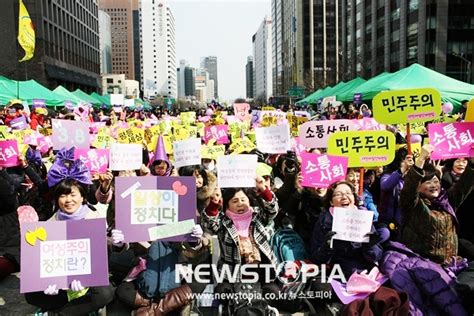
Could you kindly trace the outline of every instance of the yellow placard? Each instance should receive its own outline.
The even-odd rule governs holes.
[[[144,133],[144,137],[146,142],[149,143],[152,141],[153,137],[158,136],[160,133],[160,126],[158,125],[156,125],[145,129]]]
[[[173,135],[163,135],[163,139],[165,147],[165,150],[167,154],[173,154],[173,147],[172,145],[175,140],[176,142],[175,136]],[[155,150],[155,149],[156,148],[152,149]]]
[[[0,130],[0,140],[14,139],[15,137],[11,134],[6,131],[2,130]]]
[[[264,106],[263,108],[262,106],[262,111],[275,111],[276,109],[274,107],[270,106]]]
[[[201,137],[205,135],[204,134],[205,124],[201,122],[197,122],[199,123],[196,123],[197,132]]]
[[[98,133],[93,143],[92,142],[92,146],[99,149],[108,148],[110,147],[110,143],[114,140],[113,139],[110,135],[103,133]]]
[[[127,133],[128,129],[122,128],[118,128],[117,131],[117,139],[118,143],[122,143],[126,144],[130,143],[129,134]],[[133,136],[133,131],[132,133],[132,138]]]
[[[229,149],[232,153],[233,154],[240,154],[244,152],[249,152],[254,149],[256,148],[255,144],[246,137],[242,137],[244,138],[238,138],[232,141],[232,143],[229,147]]]
[[[133,134],[134,139],[134,143],[141,144],[143,143],[144,139],[144,130],[140,128],[136,127],[132,127],[131,129]]]
[[[374,97],[372,102],[374,118],[381,124],[402,124],[410,122],[420,122],[431,121],[439,116],[442,111],[442,104],[440,92],[433,88],[419,88],[417,89],[412,89],[388,91],[381,92]]]
[[[178,126],[180,127],[175,127],[174,132],[174,134],[175,140],[180,141],[188,139],[190,136],[190,134],[188,130],[183,126]]]
[[[217,157],[225,154],[225,146],[223,145],[216,145],[212,146],[206,145],[202,145],[201,150],[201,158],[206,159],[212,159],[217,160]]]
[[[184,112],[180,113],[179,117],[183,125],[189,125],[194,124],[194,123],[196,120],[196,113],[194,112]]]
[[[474,122],[474,99],[472,99],[468,102],[467,107],[467,109],[465,115],[464,121],[467,122]]]
[[[167,135],[171,134],[171,129],[173,125],[172,126],[172,121],[168,120],[164,120],[166,121],[162,121],[159,123],[160,131],[161,134]]]
[[[36,132],[30,129],[25,129],[23,130],[13,130],[12,133],[17,140],[19,144],[22,144],[23,142],[24,137],[28,135],[29,136],[33,135]]]
[[[390,131],[371,131],[363,130],[361,131],[351,131],[337,132],[330,135],[328,142],[328,154],[340,156],[345,156],[349,158],[348,167],[370,167],[387,165],[393,161],[395,152],[395,136]]]
[[[230,122],[229,125],[228,134],[234,139],[240,138],[241,132],[244,131],[244,133],[249,130],[249,126],[247,122]]]
[[[188,132],[190,138],[194,138],[197,137],[197,133],[198,129],[197,126],[186,125],[188,126],[184,126],[184,127]]]
[[[287,118],[290,126],[291,135],[295,137],[297,137],[299,133],[299,126],[308,121],[308,118],[306,117],[297,116],[292,114],[287,114]]]
[[[40,133],[45,136],[51,136],[52,134],[52,128],[40,128],[38,129],[39,133]]]

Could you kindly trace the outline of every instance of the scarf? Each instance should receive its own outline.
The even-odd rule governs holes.
[[[231,219],[233,223],[237,230],[239,236],[241,237],[245,237],[245,238],[249,236],[249,229],[252,218],[253,210],[250,206],[249,209],[245,212],[241,214],[237,214],[228,210],[224,214]]]
[[[429,202],[434,209],[438,210],[442,210],[447,212],[452,215],[454,219],[454,223],[457,224],[457,218],[455,214],[454,210],[449,201],[448,197],[448,193],[443,187],[438,197],[429,201]]]
[[[88,214],[90,210],[88,205],[87,204],[83,204],[77,211],[72,214],[69,214],[64,212],[60,209],[58,210],[57,215],[57,219],[62,221],[63,220],[80,220],[85,218]]]

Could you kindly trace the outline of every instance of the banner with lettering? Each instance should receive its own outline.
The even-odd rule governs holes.
[[[21,258],[25,258],[21,262],[20,293],[43,291],[50,285],[55,284],[59,288],[70,288],[72,280],[79,280],[84,287],[101,286],[109,285],[106,228],[106,219],[90,219],[88,220],[52,221],[38,222],[26,222],[21,224]]]
[[[474,122],[459,122],[455,123],[441,123],[429,124],[428,128],[430,144],[434,145],[434,150],[431,155],[431,159],[444,159],[464,157],[474,157],[474,147],[473,149],[474,141],[473,137],[474,135]]]
[[[307,148],[326,148],[328,143],[329,136],[334,133],[340,131],[348,131],[355,130],[355,126],[353,120],[340,119],[342,120],[333,120],[311,121],[305,123],[299,126],[299,135],[301,144]]]
[[[0,167],[10,167],[17,166],[18,164],[18,158],[19,152],[17,140],[13,139],[14,140],[4,140],[0,141]]]
[[[110,152],[109,149],[74,149],[74,159],[78,159],[82,160],[91,173],[91,174],[98,173],[105,173],[107,170]]]
[[[419,88],[415,89],[398,90],[386,91],[382,91],[375,96],[372,101],[374,118],[380,123],[385,124],[393,124],[415,122],[421,122],[430,121],[438,117],[442,112],[442,104],[440,92],[433,88]]]
[[[89,123],[85,122],[76,121],[68,120],[52,119],[53,133],[51,137],[53,144],[53,149],[69,148],[73,147],[78,148],[89,148]]]
[[[116,177],[115,182],[116,192],[115,196],[116,214],[116,228],[122,230],[126,242],[137,242],[160,239],[170,241],[195,241],[189,234],[196,223],[196,186],[194,177],[162,177],[148,176],[146,177]]]
[[[395,136],[390,131],[349,131],[347,132],[338,132],[331,135],[328,142],[328,148],[327,153],[332,155],[341,156],[345,156],[349,158],[348,167],[371,167],[387,165],[393,161],[395,150]]]
[[[307,187],[313,187],[324,188],[328,187],[334,182],[345,179],[348,161],[347,157],[332,156],[330,155],[301,152],[302,163],[301,168],[301,172],[303,179],[300,185]]]

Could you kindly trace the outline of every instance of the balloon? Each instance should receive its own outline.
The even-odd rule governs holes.
[[[410,143],[421,143],[422,141],[422,136],[418,134],[411,134],[410,137],[411,135],[410,139]]]
[[[450,114],[452,112],[453,108],[453,104],[449,102],[447,102],[442,104],[442,110],[444,114]]]
[[[214,112],[213,111],[212,109],[208,108],[206,111],[206,115],[208,116],[212,116]]]

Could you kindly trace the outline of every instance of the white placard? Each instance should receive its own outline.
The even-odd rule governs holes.
[[[286,123],[278,126],[256,128],[256,141],[257,149],[264,153],[286,153],[290,148],[290,138],[289,127]]]
[[[135,100],[133,99],[124,99],[124,107],[133,107],[135,104]]]
[[[74,239],[70,240],[42,241],[40,251],[40,277],[42,278],[77,275],[86,275],[91,274],[91,254],[90,239]]]
[[[332,231],[336,232],[334,239],[356,242],[368,242],[370,237],[363,237],[371,231],[372,224],[374,215],[372,211],[334,207]]]
[[[155,240],[172,237],[186,234],[191,233],[193,228],[195,225],[193,218],[188,220],[183,221],[162,225],[153,227],[148,229],[149,236],[149,240]]]
[[[257,155],[244,155],[235,155],[219,156],[217,159],[217,164],[218,184],[220,188],[239,187],[255,187],[257,162]]]
[[[110,154],[110,159],[109,164],[110,170],[136,170],[141,168],[142,164],[142,144],[131,144],[111,143]]]
[[[124,105],[124,101],[125,99],[123,94],[110,94],[110,104],[113,106],[119,105],[123,106]]]
[[[191,138],[186,140],[180,141],[176,141],[173,143],[174,163],[175,167],[179,168],[183,166],[196,165],[201,165],[201,138]]]

